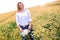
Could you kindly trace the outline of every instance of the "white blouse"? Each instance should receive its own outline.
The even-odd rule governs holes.
[[[25,9],[23,13],[19,12],[16,13],[16,19],[17,27],[20,23],[20,25],[24,26],[29,24],[29,21],[33,21],[32,20],[30,16],[30,11],[27,9]]]

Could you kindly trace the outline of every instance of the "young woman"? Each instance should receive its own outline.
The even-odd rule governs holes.
[[[18,12],[16,14],[16,19],[17,27],[19,28],[20,32],[23,32],[24,29],[26,29],[30,30],[29,34],[33,33],[32,32],[32,26],[31,25],[32,19],[31,19],[29,10],[24,8],[24,4],[22,2],[18,2],[17,6]],[[32,35],[29,35],[31,40],[34,40]],[[22,40],[26,40],[25,36],[22,36]]]

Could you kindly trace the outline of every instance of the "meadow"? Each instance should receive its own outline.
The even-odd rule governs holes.
[[[34,39],[37,40],[60,40],[60,3],[57,2],[57,4],[52,4],[47,6],[47,5],[43,7],[39,6],[34,7],[30,8],[27,9],[29,9],[31,13],[31,17],[33,21],[32,22],[33,28],[34,32],[33,30]],[[15,20],[16,22],[15,17],[16,11],[12,11],[14,12],[4,13],[6,14],[0,14],[0,40],[21,40],[20,32],[16,25],[16,24]]]

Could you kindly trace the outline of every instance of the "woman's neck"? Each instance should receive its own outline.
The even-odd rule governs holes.
[[[23,13],[25,10],[26,9],[23,9],[19,12]]]
[[[23,12],[25,10],[23,9],[20,11]]]

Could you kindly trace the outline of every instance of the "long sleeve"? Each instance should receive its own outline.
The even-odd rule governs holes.
[[[28,9],[28,15],[29,21],[32,21],[30,11]]]
[[[16,12],[16,19],[17,27],[19,24],[19,17]]]

